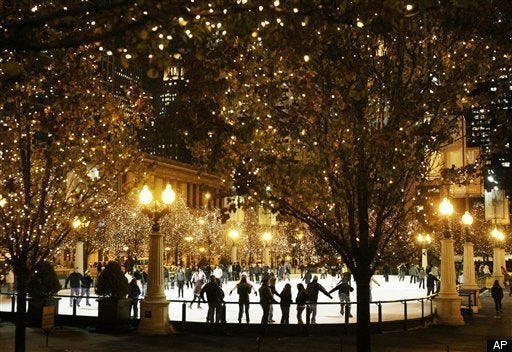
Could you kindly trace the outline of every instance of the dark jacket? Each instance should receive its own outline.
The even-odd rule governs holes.
[[[136,281],[136,279],[134,279],[130,282],[129,287],[130,291],[129,292],[129,298],[135,299],[139,297],[141,293],[141,291]]]
[[[67,288],[69,282],[70,287],[73,288],[80,288],[81,286],[81,282],[82,276],[81,274],[77,272],[72,272],[67,278],[65,282],[65,288]]]
[[[292,296],[290,291],[287,295],[283,290],[280,295],[280,305],[283,306],[290,306],[292,302]]]
[[[267,304],[276,303],[275,299],[273,298],[273,294],[271,288],[266,284],[262,284],[260,288],[259,289],[260,300],[260,304]]]
[[[309,298],[309,301],[312,302],[316,303],[318,300],[318,295],[320,291],[330,298],[332,298],[332,296],[327,292],[323,286],[316,281],[313,281],[307,285],[306,290],[307,293]]]
[[[252,290],[252,285],[246,282],[244,283],[238,283],[236,287],[237,288],[237,292],[239,296],[239,303],[250,303],[250,300],[249,295]]]
[[[200,292],[200,296],[203,301],[205,300],[204,298],[204,294],[206,294],[207,302],[210,303],[219,303],[223,301],[224,297],[224,293],[217,283],[211,281],[206,284],[203,287]]]
[[[308,300],[308,296],[306,291],[304,290],[297,292],[296,300],[296,304],[299,306],[305,306]]]
[[[349,293],[355,290],[347,283],[348,282],[343,281],[329,291],[329,294],[337,290],[340,291],[337,293],[342,294],[340,293],[347,294],[351,294]]]
[[[92,284],[93,280],[91,276],[87,274],[81,278],[81,284],[82,288],[90,288]]]
[[[494,300],[498,300],[498,301],[502,299],[503,297],[503,289],[498,285],[497,287],[496,285],[491,288],[491,296],[492,296]]]

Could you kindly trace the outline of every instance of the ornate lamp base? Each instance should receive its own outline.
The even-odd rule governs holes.
[[[439,294],[435,299],[436,308],[437,312],[437,323],[443,325],[454,325],[452,326],[464,325],[464,321],[461,312],[461,298],[457,295],[443,295]]]
[[[137,331],[143,335],[167,335],[172,334],[174,330],[169,320],[168,303],[167,301],[155,302],[148,302],[144,299],[141,303],[140,318],[140,322]]]

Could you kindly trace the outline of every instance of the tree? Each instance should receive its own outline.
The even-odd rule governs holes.
[[[72,221],[77,218],[96,218],[105,206],[123,192],[117,187],[120,176],[129,170],[133,160],[137,156],[136,141],[136,131],[147,118],[148,106],[142,92],[130,91],[124,102],[114,98],[105,89],[98,63],[87,46],[76,49],[29,53],[2,52],[2,66],[0,84],[1,119],[0,136],[0,194],[2,206],[0,210],[0,247],[5,248],[10,255],[8,262],[13,268],[18,284],[16,323],[16,351],[25,351],[25,306],[28,281],[36,267],[46,259],[50,259],[72,230]],[[131,113],[126,109],[131,106]]]
[[[221,256],[226,253],[228,247],[227,246],[226,240],[227,235],[225,227],[220,220],[220,209],[199,209],[195,218],[194,236],[194,241],[199,247],[199,253],[206,252],[206,258],[208,266],[212,264],[212,258],[216,256]],[[204,248],[203,252],[200,248]]]
[[[88,238],[98,245],[96,247],[115,255],[117,257],[122,256],[125,252],[136,259],[142,257],[148,251],[149,236],[151,228],[151,223],[147,216],[142,213],[141,208],[137,205],[135,196],[126,195],[126,196],[109,205],[98,224],[95,231]],[[124,251],[127,246],[129,251]]]
[[[423,1],[407,5],[401,1],[377,2],[368,1],[338,2],[310,1],[308,5],[289,2],[283,13],[296,7],[297,16],[268,17],[253,33],[253,42],[247,45],[238,42],[222,54],[233,54],[233,64],[222,74],[229,86],[220,105],[220,118],[224,123],[223,128],[209,133],[208,148],[200,144],[202,151],[218,151],[217,142],[227,149],[221,169],[229,170],[237,193],[266,207],[304,222],[312,232],[335,248],[352,272],[357,284],[358,351],[370,351],[369,281],[388,245],[410,218],[414,186],[429,172],[429,162],[441,146],[451,141],[457,118],[462,112],[474,81],[483,68],[489,69],[496,57],[488,38],[470,23],[477,13],[480,20],[489,25],[487,34],[504,28],[494,17],[499,11],[489,1],[475,12],[476,2],[452,2],[442,3]]]
[[[162,220],[162,225],[161,230],[164,235],[164,246],[168,246],[174,250],[174,259],[175,265],[181,265],[179,256],[180,250],[183,255],[185,244],[184,239],[191,234],[196,220],[187,206],[183,198],[179,196],[177,196],[174,202],[171,206],[171,210]]]

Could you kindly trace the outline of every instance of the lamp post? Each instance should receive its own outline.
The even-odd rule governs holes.
[[[451,236],[449,225],[449,219],[453,212],[453,207],[447,198],[443,198],[439,208],[440,213],[443,217],[445,221],[444,237],[441,241],[441,265],[440,290],[435,300],[436,304],[439,323],[447,325],[463,325],[464,321],[461,314],[461,299],[456,288],[456,277],[454,251],[454,242]]]
[[[237,261],[237,253],[236,240],[239,236],[239,232],[238,231],[233,229],[229,232],[229,236],[232,240],[231,255],[231,263],[236,263]]]
[[[191,236],[188,236],[184,237],[184,239],[187,243],[187,249],[186,264],[187,266],[191,266],[191,242],[193,239],[193,237]]]
[[[504,276],[502,272],[501,267],[505,267],[504,250],[501,244],[505,237],[503,233],[497,227],[493,227],[495,228],[491,231],[491,235],[495,241],[495,245],[493,249],[493,278],[499,281],[501,286],[504,287]]]
[[[74,267],[79,273],[83,274],[84,272],[84,244],[83,239],[80,232],[80,228],[81,228],[86,225],[78,218],[77,218],[73,221],[72,225],[78,235],[77,234],[77,239],[75,247],[75,254]]]
[[[473,243],[469,242],[468,240],[470,233],[470,228],[473,223],[473,217],[467,210],[463,215],[461,220],[465,228],[465,239],[463,257],[463,277],[461,289],[475,292],[479,290],[476,280],[474,262],[474,250]],[[476,301],[472,308],[473,312],[477,313],[480,304],[479,301],[479,295],[478,293],[474,295],[476,297]]]
[[[152,193],[145,185],[139,195],[139,200],[143,206],[143,211],[152,221],[152,232],[150,236],[148,271],[147,291],[143,301],[141,303],[141,318],[138,328],[138,332],[144,335],[166,335],[174,332],[169,320],[168,302],[165,295],[164,288],[163,257],[163,237],[160,231],[160,219],[171,210],[169,206],[175,201],[175,194],[170,185],[168,185],[162,194],[162,203],[153,200]]]
[[[422,253],[421,251],[422,257],[421,264],[424,269],[426,269],[428,265],[428,254],[427,247],[431,242],[431,236],[428,234],[424,235],[420,234],[417,237],[418,241],[421,245],[421,247]]]
[[[270,253],[270,248],[268,245],[268,244],[272,238],[272,234],[268,231],[264,233],[263,232],[262,239],[264,243],[263,256],[263,263],[266,265],[270,267],[271,266]]]

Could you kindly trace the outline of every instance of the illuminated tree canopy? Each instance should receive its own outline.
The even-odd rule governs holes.
[[[27,283],[35,267],[41,262],[51,257],[72,230],[72,221],[77,218],[94,220],[109,203],[122,193],[117,187],[121,175],[127,172],[138,154],[136,142],[136,132],[149,117],[149,106],[146,98],[138,91],[128,91],[125,100],[118,100],[106,91],[97,60],[87,47],[21,55],[11,52],[1,52],[0,59],[4,69],[0,71],[0,117],[0,196],[2,200],[0,210],[0,246],[9,253],[8,261],[13,267],[18,283],[18,307],[25,307]],[[19,309],[17,321],[24,327],[25,309]],[[17,328],[16,335],[18,344],[19,333]]]

